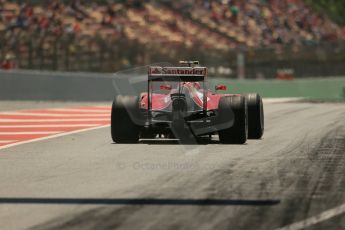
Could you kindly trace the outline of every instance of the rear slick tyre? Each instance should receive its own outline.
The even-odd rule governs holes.
[[[248,113],[248,139],[259,139],[263,136],[264,130],[264,117],[263,104],[262,99],[259,94],[253,93],[249,94],[245,95],[247,101]]]
[[[227,144],[242,144],[246,143],[247,139],[248,126],[247,125],[247,106],[245,97],[241,96],[225,96],[220,99],[219,104],[219,112],[221,117],[228,116],[229,118],[233,117],[234,121],[233,125],[229,128],[218,131],[220,143]],[[233,116],[229,116],[229,110],[233,112]]]
[[[140,126],[136,124],[135,119],[139,117],[140,112],[139,110],[138,97],[132,96],[117,96],[114,101],[112,106],[111,121],[111,132],[112,140],[117,143],[137,143],[139,140],[140,130]]]

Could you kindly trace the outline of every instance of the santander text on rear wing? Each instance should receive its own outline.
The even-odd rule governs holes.
[[[165,67],[151,66],[153,67],[149,67],[148,72],[149,80],[155,80],[176,81],[198,81],[203,80],[203,78],[207,76],[207,68],[205,67]]]

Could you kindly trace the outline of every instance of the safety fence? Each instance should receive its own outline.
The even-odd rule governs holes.
[[[181,60],[198,60],[204,65],[210,67],[210,76],[233,78],[238,77],[238,66],[243,64],[245,77],[250,79],[257,78],[276,78],[278,71],[284,69],[292,70],[296,78],[303,77],[320,77],[345,75],[345,44],[341,43],[304,46],[281,46],[272,48],[258,49],[239,48],[235,50],[226,51],[209,49],[203,50],[199,49],[197,44],[189,48],[178,46],[171,47],[164,44],[150,45],[140,45],[135,42],[130,42],[126,39],[96,37],[77,37],[73,35],[57,37],[48,35],[44,36],[35,34],[28,35],[19,33],[15,35],[21,39],[13,39],[0,35],[0,62],[8,58],[14,60],[20,69],[31,69],[65,71],[110,72],[115,72],[122,69],[158,62],[169,62],[174,64]]]

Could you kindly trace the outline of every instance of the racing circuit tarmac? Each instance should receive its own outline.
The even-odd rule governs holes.
[[[187,146],[179,145],[174,141],[143,141],[136,145],[116,144],[111,143],[109,127],[97,129],[19,145],[0,150],[0,229],[113,229],[119,227],[123,229],[291,229],[345,229],[345,103],[274,103],[265,101],[265,132],[263,140],[249,140],[246,145],[220,145],[216,139],[204,144]],[[86,106],[74,103],[0,102],[1,111],[16,111],[20,109],[52,108]]]

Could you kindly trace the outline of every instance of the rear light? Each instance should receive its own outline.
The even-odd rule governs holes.
[[[215,90],[220,90],[224,91],[227,90],[227,86],[223,85],[217,85],[216,87],[215,85]]]

